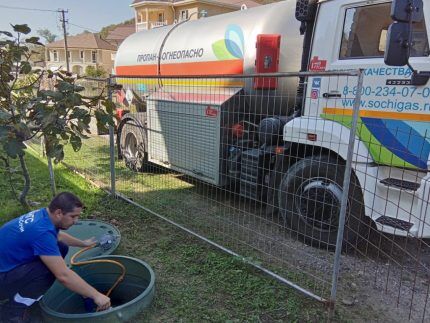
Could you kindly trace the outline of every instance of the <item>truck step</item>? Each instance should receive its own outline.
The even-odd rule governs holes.
[[[376,218],[376,222],[381,223],[379,224],[385,225],[398,229],[405,231],[409,231],[414,224],[406,221],[394,218],[387,216],[382,216],[377,219]]]
[[[380,183],[384,185],[394,187],[405,190],[417,191],[419,189],[420,185],[419,183],[393,178],[387,178],[380,181]]]

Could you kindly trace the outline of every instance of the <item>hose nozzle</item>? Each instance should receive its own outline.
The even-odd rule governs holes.
[[[101,236],[98,241],[97,246],[106,251],[110,249],[115,241],[116,241],[118,237],[114,235],[109,234],[105,234]]]

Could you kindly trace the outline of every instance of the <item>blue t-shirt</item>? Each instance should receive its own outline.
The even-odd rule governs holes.
[[[20,265],[33,261],[40,256],[61,256],[58,245],[58,231],[50,220],[47,210],[44,208],[23,215],[8,222],[0,228],[0,272],[6,272],[11,270]]]

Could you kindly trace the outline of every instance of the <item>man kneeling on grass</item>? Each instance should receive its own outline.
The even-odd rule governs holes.
[[[89,285],[73,271],[67,267],[64,258],[68,251],[69,246],[78,247],[87,247],[94,243],[93,239],[83,240],[75,238],[60,230],[66,230],[76,223],[81,213],[83,205],[79,198],[69,192],[64,192],[57,195],[50,203],[48,207],[26,214],[14,219],[0,227],[0,300],[8,300],[1,307],[0,322],[23,322],[28,318],[27,309],[36,302],[40,300],[56,279],[66,287],[84,297],[93,299],[97,306],[97,310],[104,310],[110,308],[110,299]]]

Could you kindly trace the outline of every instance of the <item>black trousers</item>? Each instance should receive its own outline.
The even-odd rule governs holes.
[[[37,260],[24,264],[13,269],[8,272],[0,273],[0,300],[9,299],[2,307],[2,311],[1,316],[2,320],[7,322],[9,317],[9,319],[22,316],[25,310],[34,303],[40,300],[45,292],[51,287],[55,280],[54,276],[41,260],[38,257]],[[67,254],[69,247],[62,242],[57,242],[63,259]]]

